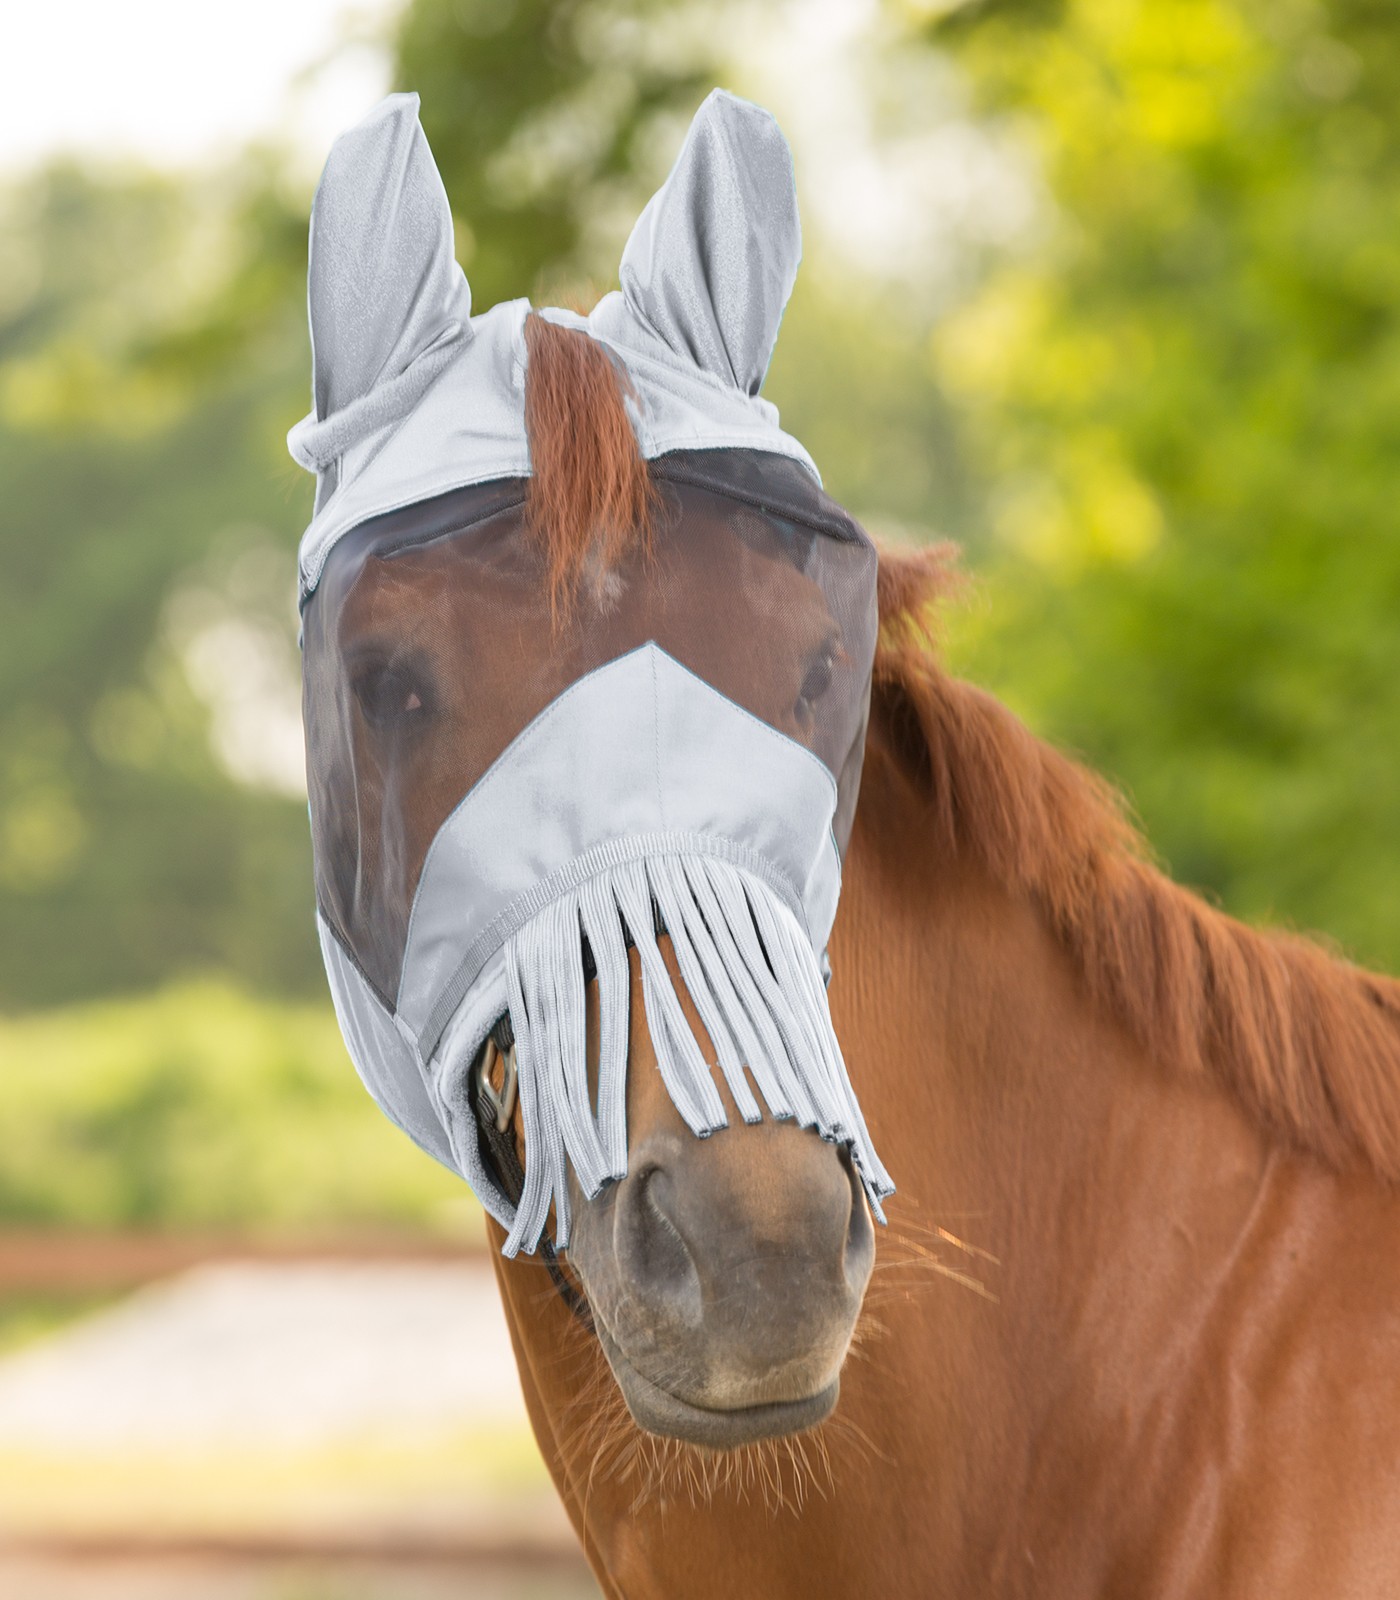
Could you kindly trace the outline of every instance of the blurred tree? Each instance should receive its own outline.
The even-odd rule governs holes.
[[[1400,499],[1400,45],[1392,8],[1377,0],[992,0],[923,8],[928,38],[957,59],[977,89],[979,112],[1014,127],[1035,155],[1058,210],[1035,254],[1007,260],[936,335],[937,369],[966,416],[998,553],[990,573],[991,606],[964,626],[959,658],[1053,734],[1123,782],[1178,876],[1215,890],[1235,912],[1327,929],[1364,959],[1400,967]]]
[[[591,278],[611,287],[618,253],[637,211],[668,169],[689,116],[715,82],[730,43],[712,27],[713,11],[684,0],[410,0],[395,37],[395,86],[420,93],[422,120],[457,218],[457,254],[472,284],[475,310],[524,294],[546,301],[560,291],[586,293]]]
[[[387,1123],[349,1069],[330,1007],[256,1000],[222,982],[205,982],[160,990],[138,999],[97,1002],[0,1021],[0,1125],[25,1132],[0,1144],[0,1220],[22,1226],[285,1233],[414,1228],[462,1233],[475,1227],[480,1211],[459,1178],[426,1157]]]
[[[0,273],[0,646],[0,1005],[12,1006],[153,983],[170,971],[230,967],[269,987],[303,987],[315,980],[315,956],[296,929],[309,912],[304,813],[294,801],[233,784],[209,752],[206,715],[184,682],[166,624],[172,594],[219,542],[289,542],[298,517],[287,494],[296,477],[276,455],[278,425],[293,392],[296,307],[283,301],[243,318],[235,368],[215,334],[247,273],[236,248],[259,245],[239,223],[239,198],[166,179],[102,179],[60,166],[15,187],[4,197]],[[291,629],[291,601],[284,597],[279,622]]]

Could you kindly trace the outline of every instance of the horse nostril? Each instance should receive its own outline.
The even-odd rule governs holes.
[[[618,1259],[630,1277],[651,1294],[674,1300],[693,1301],[693,1310],[699,1311],[699,1284],[689,1247],[674,1218],[674,1188],[670,1173],[657,1162],[646,1162],[624,1181],[617,1208],[616,1241]]]
[[[848,1229],[843,1262],[847,1285],[858,1300],[863,1294],[873,1266],[874,1248],[874,1228],[863,1186],[856,1174],[848,1168],[852,1196]]]

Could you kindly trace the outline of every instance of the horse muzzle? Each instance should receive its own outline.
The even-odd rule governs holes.
[[[659,1131],[633,1147],[628,1176],[578,1208],[569,1255],[586,1288],[599,1340],[634,1421],[649,1432],[720,1450],[803,1431],[823,1421],[836,1406],[842,1370],[873,1263],[873,1229],[864,1194],[843,1151],[789,1122],[731,1126],[701,1141],[683,1131]]]

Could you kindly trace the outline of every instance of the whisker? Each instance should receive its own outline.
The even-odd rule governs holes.
[[[872,1274],[886,1275],[903,1271],[911,1272],[916,1276],[924,1272],[931,1272],[949,1278],[994,1303],[999,1303],[999,1297],[978,1278],[949,1266],[926,1245],[911,1237],[898,1237],[891,1242],[896,1246],[901,1246],[909,1253],[904,1255],[891,1255],[886,1252],[873,1265]],[[977,1247],[967,1247],[974,1254],[996,1264],[996,1258]],[[943,1230],[931,1230],[935,1236],[942,1236]]]

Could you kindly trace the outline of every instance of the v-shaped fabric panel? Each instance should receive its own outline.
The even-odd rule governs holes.
[[[652,642],[577,681],[522,732],[443,824],[425,861],[413,909],[396,1011],[425,1058],[432,1053],[449,1018],[509,936],[567,888],[626,859],[681,853],[721,856],[764,880],[797,917],[817,951],[825,948],[839,895],[840,858],[830,829],[838,792],[832,774],[814,754],[721,695]]]

